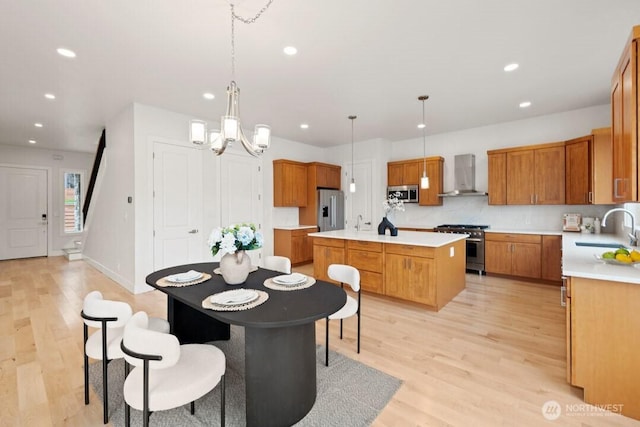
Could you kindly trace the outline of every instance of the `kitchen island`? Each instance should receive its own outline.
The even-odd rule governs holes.
[[[631,250],[628,239],[622,239],[618,236],[609,234],[563,233],[563,274],[566,278],[566,297],[567,379],[571,385],[583,388],[585,402],[640,420],[640,333],[640,311],[640,265],[615,265],[598,261],[594,256],[616,249],[596,246],[581,246],[587,244],[618,244]]]
[[[360,271],[362,289],[365,291],[413,302],[439,310],[465,288],[466,234],[455,234],[424,232],[401,231],[398,236],[381,235],[367,231],[357,231],[338,230],[325,232],[310,233],[309,237],[313,238],[314,262],[314,274],[316,278],[330,281],[327,272],[328,265],[336,263],[352,265]]]

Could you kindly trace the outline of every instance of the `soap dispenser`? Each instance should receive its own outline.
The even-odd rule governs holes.
[[[601,222],[599,218],[597,216],[594,221],[594,230],[595,234],[600,234],[601,232]]]

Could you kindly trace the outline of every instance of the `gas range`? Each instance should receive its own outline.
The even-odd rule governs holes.
[[[489,228],[489,225],[457,224],[444,224],[436,227],[434,231],[444,233],[467,234],[471,237],[466,238],[466,269],[477,271],[481,275],[485,267],[485,254],[484,250],[485,240],[485,234],[484,230]]]

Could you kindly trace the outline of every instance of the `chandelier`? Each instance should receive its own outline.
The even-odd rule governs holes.
[[[239,102],[240,90],[235,81],[235,21],[238,20],[246,24],[254,23],[270,6],[273,0],[269,0],[265,6],[252,18],[244,18],[236,14],[234,10],[234,4],[230,2],[231,26],[231,69],[232,79],[227,89],[227,104],[226,113],[221,118],[220,129],[207,129],[207,123],[200,120],[190,120],[190,141],[196,145],[209,145],[210,149],[217,155],[221,155],[229,145],[239,141],[247,152],[254,156],[260,155],[270,146],[271,136],[271,130],[269,126],[264,124],[257,124],[254,129],[253,137],[250,142],[244,134],[240,121]]]
[[[418,100],[422,102],[422,122],[417,126],[422,129],[423,149],[423,174],[420,180],[420,189],[429,189],[429,178],[426,172],[426,141],[425,130],[426,126],[425,119],[425,110],[424,101],[430,97],[426,95],[418,96]]]

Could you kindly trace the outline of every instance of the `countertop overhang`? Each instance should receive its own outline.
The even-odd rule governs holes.
[[[431,247],[441,247],[461,240],[465,240],[470,235],[466,234],[460,234],[428,232],[408,231],[400,230],[398,236],[382,235],[378,235],[376,232],[368,231],[335,230],[333,231],[309,233],[309,237],[317,237],[374,242],[389,244],[398,244]]]

